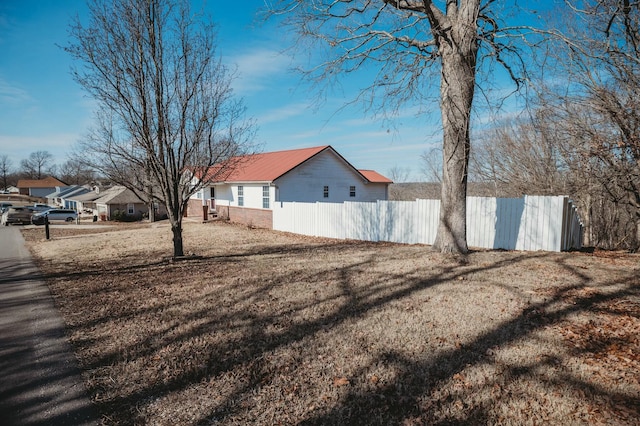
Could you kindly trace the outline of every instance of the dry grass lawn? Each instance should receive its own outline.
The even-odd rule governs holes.
[[[277,424],[336,425],[533,424],[640,424],[640,256],[621,253],[476,252],[461,258],[429,252],[428,247],[317,239],[218,223],[185,223],[185,250],[198,256],[171,262],[171,234],[167,226],[122,226],[111,229],[52,229],[52,240],[44,240],[43,229],[23,231],[64,317],[92,399],[106,424],[193,425]]]

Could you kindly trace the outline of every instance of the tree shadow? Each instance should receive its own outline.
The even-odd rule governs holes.
[[[97,404],[101,411],[109,414],[115,423],[130,424],[137,415],[137,407],[221,375],[240,370],[243,376],[233,391],[226,394],[213,409],[196,421],[199,425],[231,421],[246,408],[239,402],[278,378],[265,359],[285,347],[299,345],[328,331],[335,331],[391,304],[406,300],[423,291],[470,278],[476,273],[497,270],[505,266],[548,257],[547,253],[524,253],[499,259],[489,264],[467,265],[450,257],[448,263],[429,273],[419,264],[411,274],[379,270],[365,286],[353,286],[359,274],[375,268],[378,259],[364,250],[360,259],[336,269],[279,271],[276,279],[256,278],[254,282],[228,282],[223,289],[210,291],[203,296],[218,301],[219,312],[215,312],[216,305],[195,311],[141,338],[125,350],[127,358],[139,359],[151,357],[170,345],[176,346],[221,330],[234,331],[235,335],[216,347],[207,347],[202,359],[167,380],[159,380],[127,394]],[[400,373],[391,380],[370,386],[344,386],[338,399],[296,421],[302,424],[484,424],[494,422],[493,400],[474,398],[462,382],[458,394],[445,401],[449,405],[461,404],[453,414],[436,414],[424,400],[471,366],[486,365],[499,366],[503,374],[485,387],[504,386],[504,378],[530,377],[541,368],[562,364],[556,356],[547,356],[519,365],[502,364],[496,359],[495,348],[513,344],[533,336],[546,327],[558,324],[577,313],[594,310],[607,301],[639,296],[638,281],[631,278],[609,284],[613,291],[573,297],[571,305],[564,302],[570,292],[594,284],[588,275],[560,260],[557,265],[578,279],[576,283],[559,287],[557,292],[543,301],[531,304],[510,320],[499,323],[469,341],[432,354],[410,357],[392,349],[378,353],[349,380],[360,383],[367,380],[367,373],[377,364],[392,366]],[[239,250],[225,255],[196,258],[181,264],[193,270],[226,263],[241,266],[258,258],[286,258],[323,252],[336,255],[345,249],[375,247],[372,243],[332,243],[324,245],[276,245],[246,252]],[[297,283],[320,283],[332,276],[338,282],[336,291],[317,298],[304,297],[288,305],[255,310],[225,309],[225,306],[272,306],[276,303],[270,294],[286,285]],[[562,379],[564,386],[586,390],[585,396],[599,403],[605,398],[611,404],[622,404],[640,418],[640,399],[604,391],[567,372]],[[61,273],[52,274],[46,278],[67,280],[88,276],[119,275],[166,267],[166,260],[67,274]],[[83,366],[89,370],[122,362],[123,356],[120,349],[101,353]],[[118,319],[132,322],[140,315],[151,315],[158,309],[176,308],[175,302],[122,313]],[[114,319],[106,311],[104,316],[76,325],[80,328],[90,328]],[[317,306],[332,306],[321,315],[310,316],[305,313]],[[188,307],[189,299],[179,303]],[[105,292],[122,290],[104,288]],[[184,330],[184,323],[193,325]],[[301,363],[294,359],[286,362]]]

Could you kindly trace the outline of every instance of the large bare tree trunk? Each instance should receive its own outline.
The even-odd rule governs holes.
[[[452,26],[436,35],[439,45],[442,63],[441,86],[441,110],[443,129],[443,169],[440,216],[439,225],[433,249],[447,253],[468,253],[466,237],[466,200],[468,169],[470,148],[470,119],[472,103],[474,94],[477,52],[477,38],[475,21],[478,13],[476,2],[466,2],[466,7],[461,8],[449,22]]]

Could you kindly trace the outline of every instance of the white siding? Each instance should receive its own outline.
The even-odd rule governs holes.
[[[238,186],[242,186],[244,194],[244,207],[248,208],[263,209],[263,186],[268,186],[268,184],[262,183],[239,183],[237,184],[233,184],[215,185],[216,205],[233,206],[238,206]],[[270,186],[269,190],[270,196],[270,206],[272,206],[275,198],[275,188]],[[207,199],[210,199],[210,192],[207,188],[205,192]]]
[[[273,183],[278,187],[277,196],[277,201],[287,202],[291,201],[302,202],[317,202],[372,201],[386,199],[386,184],[380,184],[368,183],[345,162],[330,151],[322,152],[278,179]],[[329,186],[329,197],[324,199],[323,192],[323,186]],[[350,197],[350,186],[356,186],[356,197]]]
[[[371,183],[366,180],[342,159],[331,151],[327,150],[320,153],[273,182],[270,186],[270,208],[272,209],[275,202],[343,202],[347,201],[360,202],[367,202],[387,199],[387,191],[388,185],[384,183]],[[253,182],[239,183],[235,183],[215,185],[215,195],[216,205],[233,206],[238,206],[238,185],[244,186],[244,207],[263,209],[262,185],[270,185],[264,182]],[[210,189],[206,187],[191,198],[203,198],[204,203],[208,205],[210,198]],[[329,197],[324,199],[323,192],[324,185],[329,187]],[[351,186],[355,186],[355,197],[350,196]]]

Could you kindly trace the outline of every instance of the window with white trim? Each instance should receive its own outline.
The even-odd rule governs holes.
[[[329,198],[329,186],[324,186],[323,189],[323,197],[325,198]]]
[[[262,189],[262,195],[263,199],[262,200],[262,206],[265,210],[270,208],[270,195],[269,186],[263,186]]]
[[[237,188],[238,192],[238,206],[244,206],[244,187],[239,185]]]

